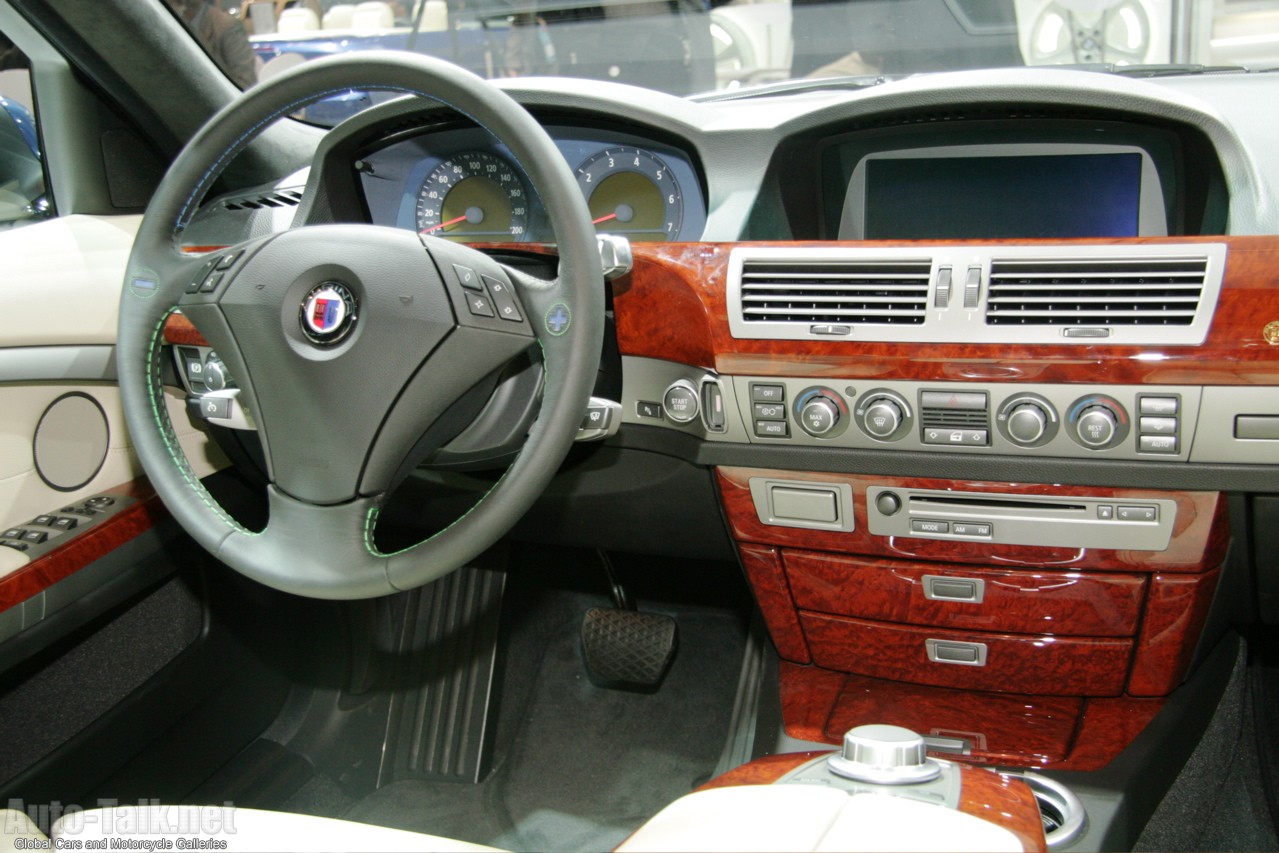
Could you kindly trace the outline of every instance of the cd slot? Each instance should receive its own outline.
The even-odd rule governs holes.
[[[1088,512],[1089,507],[1085,504],[1077,503],[1062,503],[1054,501],[1030,501],[1017,499],[936,497],[924,495],[911,495],[910,500],[911,510],[962,511],[983,511],[987,512],[1028,510],[1040,512],[1046,511],[1082,514]]]

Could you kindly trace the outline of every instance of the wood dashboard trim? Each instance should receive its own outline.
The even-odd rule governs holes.
[[[875,342],[744,340],[731,337],[726,292],[729,252],[740,247],[903,249],[907,242],[803,243],[686,243],[634,245],[634,271],[613,284],[618,345],[621,354],[674,361],[733,375],[862,378],[881,380],[958,381],[993,380],[1017,382],[1196,385],[1279,384],[1279,347],[1266,342],[1266,324],[1279,319],[1279,236],[1251,237],[1195,237],[1060,241],[1002,241],[1014,245],[1075,246],[1093,245],[1223,243],[1228,247],[1222,290],[1207,339],[1199,346],[1032,345],[902,344]],[[1001,241],[963,241],[972,245],[993,245]],[[943,241],[926,241],[931,246],[965,244]]]

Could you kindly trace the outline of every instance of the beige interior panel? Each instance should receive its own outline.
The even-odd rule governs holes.
[[[71,215],[0,232],[0,257],[4,257],[5,273],[0,278],[0,298],[5,306],[5,321],[0,327],[0,347],[103,344],[115,343],[119,298],[127,261],[141,216],[100,217]]]
[[[8,528],[77,500],[133,480],[144,475],[128,438],[118,388],[110,384],[8,384],[0,387],[0,524]],[[32,440],[41,415],[51,403],[66,393],[75,391],[94,397],[106,415],[109,429],[106,458],[98,472],[88,484],[72,492],[55,491],[43,481],[35,469]],[[170,388],[167,393],[169,413],[182,446],[196,473],[202,477],[226,466],[227,461],[204,431],[187,414],[184,395]]]

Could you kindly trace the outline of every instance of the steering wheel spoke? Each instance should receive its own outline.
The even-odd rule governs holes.
[[[211,120],[181,153],[157,190],[139,230],[122,295],[117,349],[126,415],[140,459],[168,508],[197,540],[233,568],[279,589],[323,598],[367,597],[420,585],[466,563],[513,526],[551,479],[572,443],[596,374],[603,327],[603,293],[589,214],[571,173],[544,129],[508,95],[457,66],[417,54],[383,52],[311,61],[246,92]],[[253,240],[210,256],[184,257],[174,240],[227,163],[253,139],[253,130],[290,114],[310,96],[347,88],[398,90],[450,104],[491,130],[520,162],[550,215],[560,254],[560,279],[534,283],[474,250],[404,230],[353,224],[310,225]],[[547,372],[540,411],[523,450],[492,491],[464,516],[431,539],[396,555],[377,554],[370,538],[378,509],[401,474],[430,446],[450,439],[474,416],[486,382],[515,357],[540,342]],[[159,328],[174,307],[181,307],[209,339],[235,377],[254,417],[268,457],[270,520],[261,535],[243,530],[210,498],[177,450],[160,398]]]

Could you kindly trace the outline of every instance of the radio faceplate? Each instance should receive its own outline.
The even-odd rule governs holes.
[[[1166,499],[1107,497],[1055,497],[868,486],[866,508],[870,533],[888,537],[909,537],[1002,544],[1155,551],[1167,550],[1176,521],[1176,501]]]

